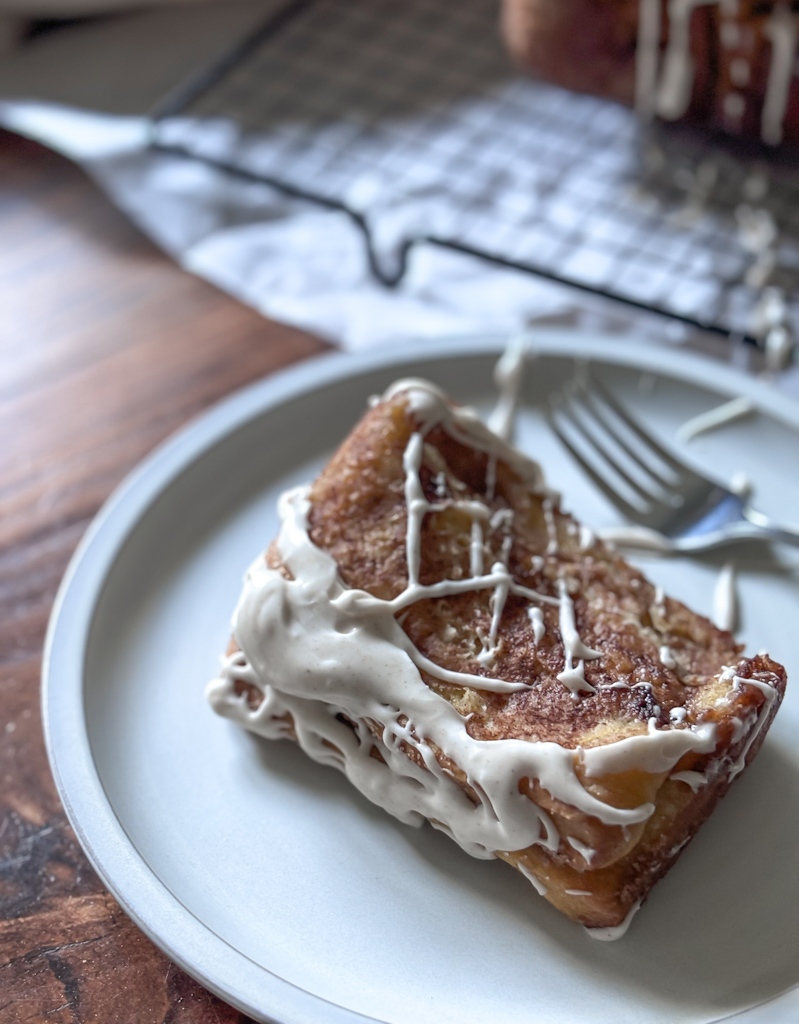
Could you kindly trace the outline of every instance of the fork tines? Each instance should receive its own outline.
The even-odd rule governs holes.
[[[582,380],[576,380],[549,405],[548,420],[554,432],[587,474],[612,503],[629,518],[639,523],[660,520],[666,508],[673,509],[682,502],[675,490],[685,481],[690,471],[676,459],[622,407],[599,379],[592,374],[584,374]]]

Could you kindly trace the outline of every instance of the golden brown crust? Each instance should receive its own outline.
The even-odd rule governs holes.
[[[553,502],[548,525],[544,494],[533,493],[504,462],[497,465],[495,496],[486,496],[487,458],[436,428],[428,433],[420,477],[427,499],[435,500],[436,475],[443,471],[460,498],[477,497],[494,511],[513,510],[485,536],[495,559],[511,536],[508,565],[517,582],[555,598],[559,579],[569,581],[579,635],[602,656],[586,664],[586,680],[598,689],[576,701],[557,677],[565,665],[557,607],[543,606],[546,633],[535,645],[526,600],[510,597],[502,615],[500,644],[490,669],[478,662],[480,628],[487,635],[491,616],[489,590],[416,603],[401,618],[402,627],[422,654],[447,669],[532,683],[531,688],[508,694],[445,684],[423,673],[424,682],[469,718],[466,729],[477,740],[525,739],[554,742],[569,748],[600,746],[647,730],[649,719],[668,727],[672,708],[685,708],[685,725],[714,722],[718,744],[710,754],[687,753],[673,770],[705,772],[709,781],[694,793],[686,783],[639,770],[589,779],[576,767],[586,789],[609,805],[628,808],[652,801],[657,811],[646,823],[625,828],[606,825],[553,798],[536,780],[523,779],[520,789],[551,815],[562,839],[556,854],[537,846],[497,854],[536,875],[547,886],[547,898],[569,916],[591,926],[618,925],[634,902],[664,873],[728,787],[729,765],[741,753],[749,735],[738,723],[753,720],[767,698],[756,686],[733,687],[718,675],[730,664],[743,679],[766,673],[781,697],[785,684],[785,670],[766,656],[744,659],[733,637],[676,601],[661,597],[643,575],[598,540],[581,546],[579,526]],[[403,591],[407,581],[405,542],[407,520],[402,457],[415,424],[402,394],[370,411],[336,453],[311,489],[310,536],[336,560],[343,582],[389,600]],[[469,577],[469,523],[460,512],[451,509],[426,515],[422,531],[421,583]],[[461,769],[437,749],[435,755],[471,797],[475,796]],[[267,554],[268,565],[288,575],[274,543]],[[674,670],[661,663],[660,647],[668,645],[678,664]],[[768,722],[747,754],[750,761],[767,730]],[[583,844],[594,851],[589,867],[579,850]],[[416,749],[406,747],[404,752],[425,767]],[[566,889],[590,890],[591,896],[567,894]],[[633,688],[600,689],[619,682]]]
[[[503,612],[501,641],[494,663],[487,669],[476,659],[481,649],[478,631],[487,635],[491,619],[490,590],[417,603],[403,617],[403,629],[427,658],[450,669],[516,681],[536,680],[534,688],[509,695],[444,686],[432,678],[425,681],[471,715],[468,732],[476,739],[525,738],[588,747],[643,730],[651,717],[666,726],[673,707],[702,708],[701,682],[739,660],[740,648],[731,636],[671,598],[657,604],[655,589],[640,572],[599,541],[582,550],[578,523],[554,505],[552,511],[557,531],[557,552],[547,554],[551,539],[543,508],[545,495],[531,493],[506,465],[499,463],[495,498],[485,497],[486,456],[463,446],[437,427],[426,439],[465,487],[459,496],[478,497],[494,511],[514,510],[509,567],[517,582],[556,598],[558,579],[567,579],[573,598],[580,636],[585,643],[602,652],[602,658],[586,663],[586,680],[595,687],[616,683],[651,683],[631,689],[598,690],[576,702],[557,677],[565,665],[556,606],[542,606],[546,631],[539,646],[532,645],[527,600],[510,596]],[[312,487],[311,540],[332,555],[346,584],[391,599],[404,589],[407,578],[405,539],[407,521],[402,456],[414,426],[401,398],[369,412]],[[469,576],[469,521],[463,512],[449,510],[427,516],[422,531],[422,584]],[[421,477],[427,498],[434,500],[435,455],[422,466]],[[498,559],[508,528],[498,528],[486,538],[494,559]],[[660,647],[670,647],[679,669],[668,669],[660,660]]]

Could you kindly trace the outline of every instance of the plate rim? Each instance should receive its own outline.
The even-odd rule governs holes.
[[[216,934],[169,890],[132,844],[106,795],[90,751],[83,696],[85,658],[92,625],[106,581],[125,542],[153,502],[202,455],[253,420],[305,394],[381,369],[502,353],[508,334],[485,334],[413,340],[391,348],[355,353],[332,352],[305,360],[246,385],[200,413],[158,445],[117,486],[91,522],[70,561],[56,595],[47,628],[42,660],[41,697],[45,744],[53,778],[68,819],[93,868],[125,912],[158,948],[202,985],[249,1016],[275,1024],[317,1024],[320,1019],[342,1024],[378,1021],[318,996],[271,972]],[[799,401],[742,371],[691,351],[567,327],[530,330],[533,350],[542,355],[610,363],[702,386],[721,395],[747,394],[761,412],[799,431]],[[767,1006],[799,989],[798,984],[758,1005]],[[144,907],[130,893],[145,893],[151,901]],[[752,1007],[720,1019],[729,1020],[757,1009]]]

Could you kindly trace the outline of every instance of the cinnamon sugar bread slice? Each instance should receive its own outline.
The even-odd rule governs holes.
[[[475,856],[499,856],[521,870],[554,906],[590,928],[618,928],[629,919],[757,751],[783,698],[785,670],[765,655],[746,659],[731,635],[656,590],[641,573],[578,525],[546,488],[537,466],[489,432],[471,411],[454,406],[430,384],[400,381],[368,412],[311,487],[287,493],[281,500],[282,533],[248,573],[222,674],[208,689],[215,710],[266,736],[295,738],[314,759],[341,768],[365,795],[408,823],[432,822]]]

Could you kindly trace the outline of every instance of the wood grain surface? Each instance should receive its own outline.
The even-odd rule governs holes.
[[[125,916],[94,874],[68,825],[51,778],[43,741],[39,700],[41,652],[49,611],[66,564],[93,515],[120,480],[154,445],[213,402],[246,382],[325,349],[321,341],[263,318],[175,266],[140,235],[77,168],[36,145],[0,131],[0,587],[0,1022],[66,1024],[198,1024],[247,1020],[173,966]]]

